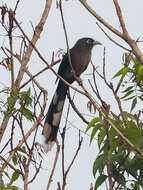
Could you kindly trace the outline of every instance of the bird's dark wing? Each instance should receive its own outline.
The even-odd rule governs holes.
[[[58,74],[62,77],[63,77],[65,70],[66,72],[68,68],[69,70],[69,63],[67,54],[64,55],[58,70]]]
[[[65,55],[64,55],[58,70],[58,74],[65,80],[70,83],[72,83],[74,80],[73,74],[71,72],[71,68],[69,63],[68,56],[66,53]],[[56,82],[58,79],[57,77]]]

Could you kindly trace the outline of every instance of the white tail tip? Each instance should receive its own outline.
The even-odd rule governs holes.
[[[55,141],[49,141],[48,144],[45,144],[44,142],[43,146],[44,150],[46,153],[50,151],[51,151],[51,150],[55,143]]]

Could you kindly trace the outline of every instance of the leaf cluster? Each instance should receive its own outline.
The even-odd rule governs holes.
[[[99,153],[93,165],[93,174],[96,179],[95,185],[94,189],[98,189],[98,188],[108,177],[107,168],[107,164],[110,163],[111,175],[112,179],[118,190],[119,189],[126,189],[127,186],[129,186],[128,190],[134,189],[132,187],[138,186],[139,188],[143,186],[143,158],[136,154],[134,150],[128,145],[122,139],[112,127],[109,127],[107,132],[106,121],[99,117],[95,117],[88,125],[86,131],[91,130],[91,135],[90,140],[92,142],[96,134],[99,149]],[[143,152],[143,130],[141,126],[135,120],[131,120],[131,115],[126,116],[126,126],[121,120],[110,118],[110,121],[121,131],[123,135],[127,138],[138,148]],[[133,179],[130,181],[129,183],[129,179]]]
[[[34,121],[34,117],[33,114],[30,109],[32,106],[32,100],[30,87],[27,91],[18,92],[16,88],[13,88],[11,92],[10,93],[10,94],[7,99],[7,109],[8,107],[7,111],[4,111],[4,114],[7,116],[11,116],[15,114],[15,116],[18,112],[19,113],[27,119],[31,121]]]
[[[129,54],[125,54],[125,58],[123,66],[114,76],[113,78],[119,78],[117,86],[117,91],[114,91],[115,100],[118,92],[121,88],[123,89],[121,92],[121,96],[118,102],[122,108],[122,102],[130,102],[130,110],[125,112],[123,108],[119,109],[120,111],[118,115],[111,114],[107,119],[111,121],[110,125],[109,122],[99,114],[99,116],[92,119],[86,128],[86,132],[90,130],[91,132],[90,138],[90,142],[92,142],[96,136],[99,150],[98,156],[96,158],[93,165],[93,174],[95,178],[95,183],[94,190],[98,189],[101,185],[103,183],[108,180],[111,188],[111,180],[112,182],[112,188],[119,190],[139,190],[143,188],[143,157],[137,153],[127,141],[125,142],[121,135],[118,134],[112,127],[111,123],[120,131],[123,136],[139,150],[143,154],[143,136],[142,109],[140,109],[133,114],[133,110],[137,110],[137,106],[143,101],[143,66],[141,62],[137,59],[133,57]]]
[[[143,101],[143,66],[141,62],[138,59],[134,58],[127,54],[125,57],[125,61],[122,68],[115,74],[113,78],[120,77],[118,85],[122,85],[125,89],[122,91],[123,95],[121,98],[124,101],[132,100],[130,109],[130,113],[136,106],[138,102],[138,104]]]
[[[19,188],[15,186],[12,185],[14,181],[16,181],[18,179],[19,175],[17,172],[14,172],[12,175],[11,180],[7,172],[1,171],[0,172],[0,190],[18,190]],[[7,184],[4,184],[3,175],[3,174],[7,176],[10,180],[11,181]]]
[[[20,169],[17,169],[12,173],[11,178],[7,172],[3,171],[0,172],[0,189],[1,190],[1,188],[4,189],[18,190],[19,189],[15,186],[13,186],[13,183],[19,179],[17,178],[19,178],[22,171],[19,170]],[[17,146],[14,150],[14,154],[12,158],[12,162],[14,167],[20,167],[21,170],[22,170],[23,167],[23,171],[24,170],[29,157],[29,155],[28,150],[27,152],[25,146],[21,147]],[[4,183],[3,178],[3,173],[7,178],[8,176],[9,182],[10,183],[6,184]]]

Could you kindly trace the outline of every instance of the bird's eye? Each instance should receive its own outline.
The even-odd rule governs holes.
[[[87,39],[86,43],[90,45],[93,44],[93,40],[91,39]]]

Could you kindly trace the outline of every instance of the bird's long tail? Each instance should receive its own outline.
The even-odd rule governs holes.
[[[48,152],[52,147],[55,143],[57,137],[57,133],[58,131],[61,118],[64,104],[68,87],[63,81],[59,80],[59,82],[57,88],[50,105],[46,116],[44,127],[42,134],[44,137],[44,145],[43,145],[45,153],[46,152]]]

